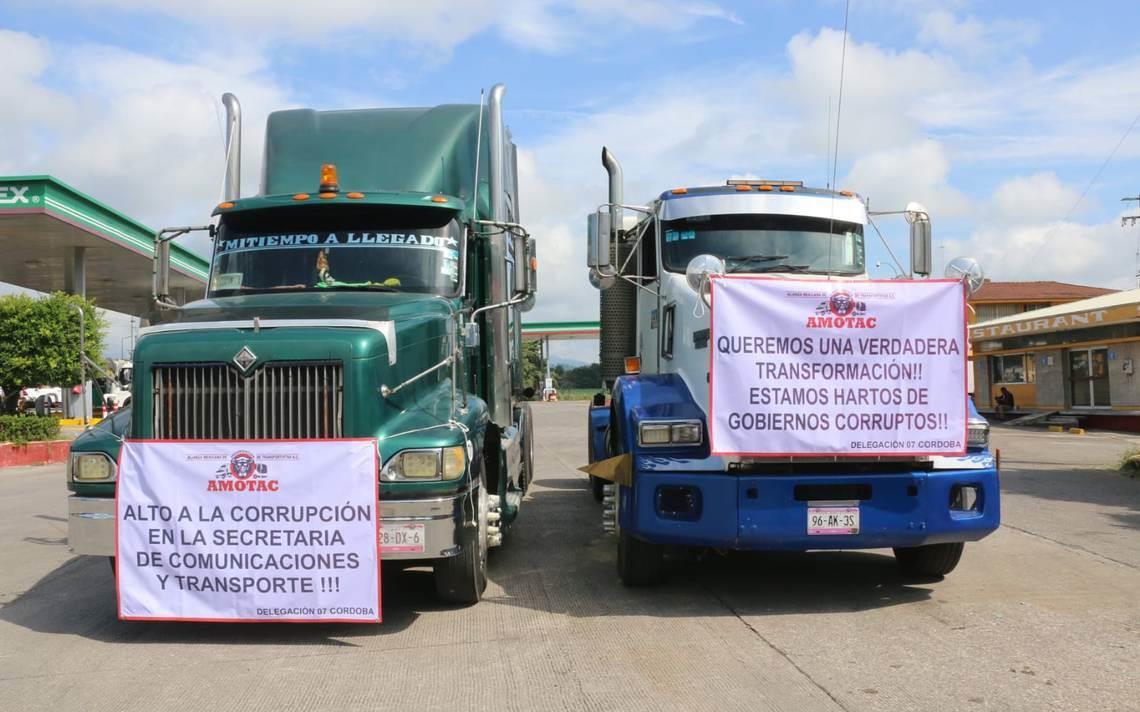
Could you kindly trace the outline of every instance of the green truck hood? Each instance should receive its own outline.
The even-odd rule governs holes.
[[[257,355],[259,364],[277,361],[340,361],[344,375],[344,436],[377,438],[382,462],[402,449],[459,445],[466,440],[461,429],[444,427],[451,412],[451,369],[445,367],[386,398],[380,395],[381,386],[394,387],[447,357],[454,322],[450,316],[453,305],[436,296],[366,292],[259,295],[203,300],[171,314],[137,342],[134,360],[132,438],[152,438],[152,373],[155,366],[166,364],[228,363],[244,345]],[[474,436],[481,436],[488,423],[486,403],[469,395],[458,419]],[[120,442],[109,432],[89,433],[75,442],[73,452],[99,450],[118,458]],[[386,484],[381,487],[384,497],[463,487],[464,482]],[[72,485],[75,492],[111,495],[114,485]],[[345,325],[344,320],[374,324],[390,323],[390,329]],[[395,336],[395,359],[391,358],[390,334]],[[273,321],[291,321],[289,326],[274,326]]]

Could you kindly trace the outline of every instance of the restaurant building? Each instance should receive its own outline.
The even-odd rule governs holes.
[[[970,330],[974,369],[975,401],[979,408],[991,408],[996,395],[1003,386],[1012,393],[1018,410],[1071,411],[1083,416],[1093,427],[1122,427],[1120,422],[1107,422],[1125,411],[1140,411],[1140,386],[1134,373],[1140,359],[1140,288],[1013,314],[972,324]]]

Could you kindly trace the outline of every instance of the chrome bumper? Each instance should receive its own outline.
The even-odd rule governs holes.
[[[69,498],[68,534],[68,542],[71,552],[82,555],[115,556],[115,499],[111,497],[84,497],[72,494]]]
[[[382,552],[381,560],[407,560],[428,559],[455,556],[461,553],[461,531],[466,518],[470,518],[473,510],[470,501],[470,492],[436,498],[401,500],[381,500],[380,505],[381,528],[386,524],[424,524],[425,543],[423,552]]]
[[[466,516],[470,516],[469,493],[437,498],[381,501],[379,508],[382,528],[385,523],[424,524],[425,544],[423,552],[386,552],[381,555],[384,560],[427,559],[454,556],[461,552],[460,533]],[[79,555],[115,556],[115,499],[71,495],[69,499],[68,542],[71,551]]]

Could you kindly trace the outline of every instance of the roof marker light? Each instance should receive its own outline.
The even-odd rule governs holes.
[[[322,192],[317,195],[321,199],[332,199],[337,197],[337,193],[333,192]]]
[[[757,190],[764,192],[770,192],[773,190],[773,186],[769,185],[762,185],[758,186]]]
[[[626,374],[639,374],[641,370],[641,359],[637,356],[628,356],[624,358],[624,370]]]
[[[794,192],[796,187],[792,185],[780,185],[780,192]]]
[[[752,190],[751,186],[747,184],[738,184],[735,189],[739,192],[747,192]]]
[[[365,197],[363,193],[359,192],[350,192],[346,194],[346,198],[353,199],[361,199]]]
[[[671,194],[678,195],[689,193],[687,188],[679,187],[680,188],[675,188],[671,190]]]
[[[230,201],[219,203],[217,207],[219,209],[227,209],[235,207],[235,203]]]
[[[842,190],[841,189],[840,194],[846,197],[854,197],[855,195],[856,194],[852,191],[848,190]]]
[[[447,197],[440,195],[433,195],[430,200],[435,203],[447,203],[448,201]]]
[[[310,199],[310,194],[306,193],[297,193],[292,196],[292,199],[296,201],[302,201]]]
[[[321,193],[336,193],[339,189],[339,184],[337,170],[335,164],[322,164],[320,171],[320,182],[319,189]]]

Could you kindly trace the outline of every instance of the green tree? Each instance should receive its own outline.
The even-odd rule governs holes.
[[[523,384],[534,388],[537,393],[541,393],[544,374],[544,365],[541,353],[541,344],[537,341],[524,341],[522,350],[523,370]]]
[[[563,373],[561,381],[566,388],[588,389],[593,388],[600,388],[602,383],[600,364],[594,363],[588,365],[572,368],[567,370]]]
[[[5,392],[4,410],[10,410],[14,405],[21,388],[47,384],[66,387],[80,382],[79,344],[80,322],[77,306],[82,308],[85,316],[85,350],[88,357],[97,363],[101,360],[106,325],[91,302],[78,296],[56,293],[43,297],[32,297],[24,295],[7,295],[0,298],[0,387]]]

